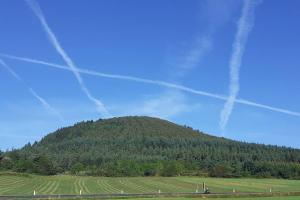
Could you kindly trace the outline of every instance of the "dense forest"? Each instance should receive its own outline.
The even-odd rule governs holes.
[[[194,176],[229,177],[271,177],[300,179],[300,150],[291,148],[240,142],[208,135],[189,127],[177,125],[161,119],[146,117],[121,117],[103,120],[79,122],[73,126],[60,129],[44,137],[41,141],[26,145],[20,149],[0,153],[0,170],[7,170],[48,175],[63,173],[70,173],[80,175],[109,176],[175,176],[179,175]]]

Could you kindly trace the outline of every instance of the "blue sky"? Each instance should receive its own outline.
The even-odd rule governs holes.
[[[295,0],[286,1],[230,0],[226,1],[208,0],[199,1],[169,0],[162,1],[156,0],[100,0],[82,1],[41,0],[37,2],[47,23],[63,50],[73,62],[73,71],[60,69],[0,56],[6,67],[0,64],[0,149],[4,150],[14,147],[20,147],[28,142],[32,142],[59,128],[80,121],[111,116],[142,115],[155,116],[181,124],[185,124],[211,134],[244,141],[289,146],[300,148],[299,140],[300,124],[300,67],[300,40],[299,1]],[[63,65],[68,68],[68,64],[54,47],[33,8],[38,8],[31,1],[3,0],[0,7],[0,53]],[[230,75],[231,63],[237,49],[234,44],[238,42],[238,29],[246,39],[241,42],[243,52],[237,53],[240,60],[238,79],[239,90],[235,95],[230,92],[230,83],[235,83]],[[163,84],[141,82],[88,75],[77,72],[78,68],[104,73],[136,77],[153,81],[163,81]],[[220,126],[221,114],[228,96],[232,96],[233,108],[228,110],[225,127]],[[197,94],[177,87],[182,86],[199,91],[220,95],[221,99]],[[272,107],[273,110],[235,102],[241,99]],[[250,24],[251,28],[243,28],[240,21]],[[283,112],[274,111],[274,108],[286,109]],[[169,83],[177,85],[169,88]],[[103,107],[94,104],[101,102]],[[242,18],[243,10],[246,18]],[[246,3],[250,5],[247,10]],[[104,107],[108,113],[103,112]]]

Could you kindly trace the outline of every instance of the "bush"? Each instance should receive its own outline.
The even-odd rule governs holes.
[[[38,156],[33,159],[33,172],[36,173],[43,175],[52,175],[56,174],[56,172],[55,168],[50,160],[45,156]]]
[[[229,165],[225,164],[217,164],[210,172],[210,176],[215,177],[231,177],[233,176],[232,172],[232,168]]]
[[[180,162],[176,161],[168,161],[170,162],[165,162],[163,165],[163,167],[161,173],[162,176],[176,176],[180,175],[183,170],[183,166]]]
[[[72,174],[76,174],[76,175],[80,173],[82,171],[84,171],[84,165],[82,163],[78,162],[72,166],[71,171]]]

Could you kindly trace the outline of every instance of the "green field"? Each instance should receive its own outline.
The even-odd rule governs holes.
[[[256,197],[255,200],[299,200],[300,198],[296,196],[292,197]],[[203,200],[203,198],[182,198],[178,197],[180,198],[163,198],[163,200]],[[241,198],[241,200],[253,200],[253,198]],[[235,200],[238,198],[225,198],[225,200]],[[220,198],[209,198],[209,200],[220,200]],[[135,199],[138,200],[150,200],[146,198],[142,199]]]
[[[205,182],[211,192],[232,192],[233,188],[237,192],[269,192],[271,187],[273,192],[277,192],[300,191],[300,181],[294,180],[266,179],[233,179],[211,178],[189,177],[124,177],[117,178],[99,177],[91,177],[69,176],[65,175],[51,176],[21,175],[12,175],[2,174],[0,177],[0,195],[31,195],[35,189],[36,194],[79,194],[81,189],[82,194],[109,193],[121,193],[122,190],[125,193],[149,193],[161,191],[162,192],[195,192],[198,186],[200,193],[201,191],[202,183]]]

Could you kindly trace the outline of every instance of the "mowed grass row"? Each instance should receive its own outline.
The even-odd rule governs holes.
[[[94,177],[72,176],[63,175],[55,176],[43,176],[29,175],[25,176],[16,174],[17,175],[1,175],[0,176],[0,195],[32,195],[34,190],[38,194],[79,194],[81,190],[81,194],[116,193],[151,193],[160,191],[162,192],[196,192],[196,190],[202,193],[202,183],[204,182],[211,192],[231,192],[234,190],[237,192],[269,192],[271,187],[272,192],[279,192],[300,191],[300,181],[294,180],[266,179],[232,179],[212,178],[190,177],[116,177],[112,178],[106,177]]]
[[[227,200],[234,200],[238,199],[247,200],[299,200],[299,197],[297,196],[288,196],[284,197],[263,197],[247,198],[229,198],[224,198]],[[165,200],[203,200],[203,198],[189,198],[179,197],[176,197],[172,198],[164,198],[162,199]],[[220,200],[220,198],[208,198],[208,200]],[[146,198],[140,198],[138,199],[134,199],[137,200],[149,200]],[[152,200],[157,199],[161,199],[163,198],[152,198]]]

